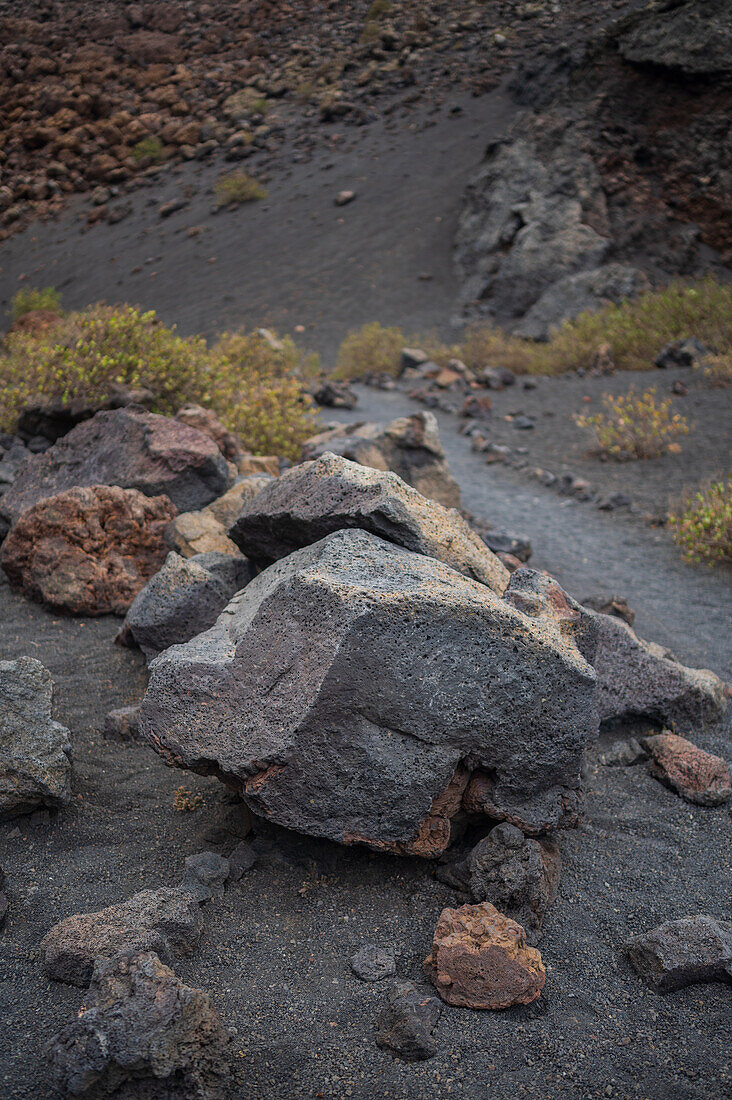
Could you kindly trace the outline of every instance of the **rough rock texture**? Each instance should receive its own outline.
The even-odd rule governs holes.
[[[169,553],[161,568],[138,594],[128,611],[123,629],[125,634],[129,633],[149,660],[171,645],[183,643],[211,627],[233,596],[247,585],[253,576],[253,570],[246,558],[218,553],[196,555],[186,560],[174,553]]]
[[[619,34],[615,36],[619,52],[624,59],[635,64],[667,68],[691,76],[728,73],[732,71],[732,15],[727,0],[668,0],[664,3],[652,5],[626,19]]]
[[[599,173],[591,158],[577,149],[572,141],[564,138],[555,144],[550,159],[541,159],[533,142],[519,139],[489,146],[485,162],[467,188],[465,202],[458,226],[455,257],[463,282],[462,298],[467,307],[473,303],[479,312],[488,312],[508,322],[522,317],[554,286],[568,276],[597,269],[604,261],[611,243],[606,204]]]
[[[373,470],[327,452],[319,459],[296,466],[266,487],[246,506],[228,534],[248,557],[261,564],[275,561],[340,529],[361,528],[415,552],[440,560],[466,576],[480,581],[498,592],[505,589],[509,573],[459,514],[425,498],[393,473]]]
[[[269,475],[251,475],[240,480],[225,493],[201,511],[182,513],[173,520],[166,530],[166,543],[185,559],[201,553],[217,552],[238,555],[238,548],[227,536],[227,530],[237,519],[244,505],[254,498],[273,478]]]
[[[280,473],[280,466],[278,456],[261,456],[248,453],[237,459],[236,465],[239,475],[244,477],[259,476],[263,475],[273,477],[278,477]]]
[[[21,657],[16,661],[0,661],[0,820],[31,811],[40,806],[56,808],[66,805],[71,798],[71,743],[68,729],[52,720],[53,683],[49,672],[37,661],[29,657]]]
[[[40,501],[23,512],[2,545],[0,561],[11,582],[20,587],[31,598],[77,615],[124,614],[140,590],[164,562],[166,551],[163,532],[175,513],[174,506],[166,496],[150,498],[133,489],[98,485],[71,489]]]
[[[546,911],[556,898],[559,883],[560,857],[556,845],[545,839],[538,841],[526,838],[520,830],[506,821],[496,826],[473,850],[469,859],[471,893],[475,901],[488,901],[524,927],[528,943],[537,943]]]
[[[385,949],[379,948],[373,944],[364,944],[350,959],[350,966],[353,972],[362,980],[366,982],[375,982],[394,975],[396,971],[396,964],[393,952]]]
[[[54,443],[80,423],[91,418],[100,411],[123,408],[136,404],[150,409],[155,400],[154,394],[145,388],[132,388],[123,384],[111,384],[107,398],[102,401],[91,402],[78,398],[66,401],[59,397],[39,397],[31,404],[25,406],[19,415],[17,429],[19,435],[26,441],[40,436]]]
[[[106,739],[127,742],[137,739],[139,728],[139,705],[130,705],[110,711],[106,716],[103,733]]]
[[[108,485],[136,489],[148,496],[167,495],[179,511],[197,510],[204,507],[228,488],[231,480],[228,465],[218,448],[208,436],[173,419],[132,408],[101,412],[76,427],[45,452],[28,459],[20,469],[13,485],[0,501],[0,511],[14,523],[26,509],[42,500],[73,487]]]
[[[213,515],[205,510],[182,513],[175,517],[165,530],[165,539],[167,546],[185,558],[190,558],[196,555],[215,553],[235,555],[239,553],[238,548],[227,536],[226,529]]]
[[[640,975],[660,992],[670,992],[691,984],[715,981],[732,983],[732,924],[702,914],[667,922],[646,933],[634,936],[623,947]]]
[[[437,421],[432,413],[422,411],[407,417],[398,418],[386,425],[363,422],[347,426],[340,426],[313,437],[303,445],[303,460],[315,459],[328,452],[337,454],[363,465],[379,470],[391,470],[425,496],[450,508],[459,508],[461,503],[459,486],[450,473],[439,435]]]
[[[411,982],[403,981],[394,983],[389,992],[387,1005],[381,1014],[377,1023],[376,1040],[378,1046],[389,1051],[407,1061],[417,1061],[429,1059],[438,1051],[433,1034],[442,1010],[440,1003],[437,998],[427,995]]]
[[[597,674],[598,701],[600,720],[645,717],[661,722],[694,725],[720,717],[726,706],[724,685],[714,673],[708,670],[693,669],[681,664],[664,647],[639,639],[629,625],[615,615],[607,615],[589,610],[597,630],[597,649],[594,662]]]
[[[224,885],[230,873],[230,867],[229,860],[214,852],[207,851],[186,857],[183,888],[194,895],[199,902],[204,902],[216,897],[222,897],[224,893]]]
[[[667,731],[660,734],[643,738],[643,745],[651,757],[650,771],[654,776],[689,802],[710,807],[724,805],[732,796],[732,788],[729,768],[722,758],[704,751],[686,739]]]
[[[6,891],[6,876],[1,866],[0,868],[0,930],[4,927],[8,906]]]
[[[156,658],[141,711],[140,734],[172,764],[218,775],[241,789],[250,809],[285,826],[346,843],[363,842],[379,848],[431,856],[445,849],[472,767],[491,777],[491,813],[537,831],[567,823],[567,808],[579,799],[579,772],[585,743],[596,733],[594,672],[577,647],[586,619],[555,584],[554,601],[563,600],[567,616],[560,622],[545,606],[538,573],[521,569],[512,579],[522,589],[503,600],[485,586],[469,580],[435,560],[408,552],[363,531],[340,531],[270,567],[233,599],[212,629]]]
[[[465,905],[457,909],[446,908],[441,914],[435,931],[432,950],[424,963],[425,970],[443,1000],[448,1004],[478,1009],[502,1009],[517,1004],[527,1004],[539,998],[545,983],[545,972],[539,951],[527,945],[523,928],[502,914],[490,903]]]
[[[223,1100],[227,1073],[228,1036],[206,992],[185,985],[152,951],[122,951],[109,960],[98,960],[87,996],[77,1018],[46,1044],[45,1055],[50,1063],[56,1087],[63,1096],[100,1100],[109,1096],[123,1100]]]
[[[176,414],[175,419],[197,430],[210,437],[216,444],[221,452],[228,461],[234,462],[244,454],[244,449],[240,440],[223,425],[212,410],[204,408],[198,405],[193,404],[182,407]]]
[[[199,941],[203,929],[198,900],[184,888],[163,888],[142,891],[125,902],[110,906],[98,912],[73,915],[54,925],[41,941],[40,948],[44,969],[49,978],[84,987],[90,983],[96,959],[109,959],[122,949],[153,950],[168,960],[173,954],[190,955]]]
[[[553,329],[584,312],[596,310],[610,303],[619,303],[649,289],[650,284],[644,273],[637,268],[610,262],[592,270],[568,275],[552,284],[531,307],[514,329],[515,334],[525,338],[540,340],[548,339]]]

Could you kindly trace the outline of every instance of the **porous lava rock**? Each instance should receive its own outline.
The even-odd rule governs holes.
[[[443,1000],[448,1004],[478,1009],[502,1009],[518,1004],[527,1004],[537,999],[545,985],[545,971],[539,951],[527,945],[524,930],[518,923],[505,916],[489,903],[443,909],[434,934],[432,951],[424,963],[424,969]]]
[[[457,512],[424,497],[394,473],[374,470],[331,453],[326,453],[316,460],[296,466],[268,485],[244,507],[240,516],[230,529],[229,536],[248,558],[263,564],[275,561],[338,530],[352,528],[361,528],[414,552],[440,560],[466,576],[480,581],[498,592],[504,591],[509,573]]]
[[[553,842],[543,837],[540,841],[525,837],[519,829],[507,822],[501,822],[475,846],[469,857],[470,891],[475,901],[489,901],[524,927],[528,943],[537,943],[545,914],[556,897],[559,883],[560,861],[559,851]]]
[[[30,598],[77,615],[124,614],[140,590],[164,562],[167,550],[163,533],[176,512],[167,496],[150,498],[135,490],[102,485],[71,489],[41,500],[23,512],[3,543],[0,561],[11,582],[19,587]]]
[[[269,567],[233,599],[210,630],[160,655],[151,665],[151,679],[140,714],[140,734],[171,764],[218,776],[241,790],[252,812],[295,830],[347,843],[363,843],[383,849],[434,857],[447,847],[472,769],[491,778],[491,815],[540,831],[566,824],[566,806],[579,798],[582,753],[597,729],[594,670],[577,647],[585,616],[562,592],[568,616],[561,622],[545,612],[540,591],[529,600],[536,573],[519,581],[529,614],[432,558],[414,554],[361,530],[339,531]]]
[[[732,796],[729,767],[721,757],[706,752],[688,740],[668,731],[644,738],[643,745],[651,757],[650,770],[655,777],[675,791],[688,802],[710,807],[720,806],[729,801]]]
[[[685,667],[664,647],[638,638],[630,626],[619,617],[588,610],[597,630],[597,647],[594,662],[597,673],[599,720],[645,718],[668,724],[695,725],[718,719],[724,712],[726,706],[725,685],[712,671]]]
[[[25,656],[13,661],[0,661],[0,820],[32,811],[39,807],[58,808],[67,804],[71,796],[71,744],[69,730],[52,719],[53,683],[50,674],[40,662]]]
[[[633,13],[620,23],[613,35],[619,52],[624,59],[636,65],[667,69],[692,77],[728,74],[732,71],[732,16],[727,0],[665,0],[661,4],[644,5],[641,11]]]
[[[134,1100],[224,1100],[228,1067],[229,1038],[206,992],[186,985],[151,951],[122,951],[109,960],[97,960],[88,993],[76,1019],[50,1040],[45,1049],[55,1086],[62,1096],[98,1100],[109,1097]]]
[[[427,1060],[436,1054],[437,1048],[433,1034],[443,1008],[435,997],[426,994],[410,981],[396,981],[390,989],[386,1005],[379,1018],[376,1031],[376,1044],[407,1062]]]
[[[365,982],[375,982],[394,975],[396,971],[396,963],[393,951],[377,947],[373,944],[364,944],[350,959],[350,966],[355,975]]]
[[[183,643],[212,626],[231,598],[248,584],[254,573],[245,557],[219,553],[200,554],[186,560],[171,551],[160,569],[136,596],[126,615],[123,633],[129,634],[149,660],[172,645]]]
[[[186,558],[209,552],[218,552],[239,555],[238,547],[227,537],[227,530],[237,519],[245,504],[251,500],[272,480],[272,476],[259,474],[240,478],[231,488],[201,511],[180,513],[166,529],[166,541],[170,548]]]
[[[666,922],[648,932],[631,937],[624,945],[624,949],[636,969],[643,979],[662,993],[671,992],[692,984],[714,981],[732,983],[732,924],[703,914]]]
[[[122,949],[153,950],[167,960],[174,954],[190,955],[198,944],[202,931],[202,921],[197,898],[186,889],[162,887],[154,890],[143,890],[126,901],[92,913],[77,914],[64,919],[52,927],[41,942],[40,949],[44,970],[49,978],[83,987],[89,985],[97,958],[109,959]]]
[[[229,431],[212,410],[193,404],[182,407],[176,414],[175,419],[209,436],[216,444],[221,452],[228,461],[234,462],[244,454],[244,449],[241,442],[235,434]]]
[[[303,459],[312,460],[326,453],[335,453],[365,466],[380,470],[391,470],[424,496],[449,508],[459,508],[461,503],[460,487],[450,473],[435,416],[430,412],[421,411],[412,415],[398,418],[386,424],[361,422],[328,430],[306,441],[303,447]]]
[[[179,511],[194,511],[203,508],[230,487],[231,477],[227,461],[210,437],[176,420],[132,407],[100,412],[77,426],[43,453],[32,456],[21,467],[12,486],[0,501],[0,510],[13,524],[28,507],[70,488],[103,485],[135,489],[150,497],[166,494]]]

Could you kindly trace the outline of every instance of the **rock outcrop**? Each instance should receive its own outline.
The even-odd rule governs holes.
[[[529,1004],[540,996],[546,980],[545,971],[539,951],[527,945],[523,928],[502,914],[490,903],[465,905],[457,909],[446,908],[441,914],[434,935],[432,951],[424,963],[424,969],[443,1000],[448,1004],[477,1009],[503,1009],[519,1004]]]
[[[379,1047],[388,1051],[407,1062],[427,1060],[436,1054],[437,1048],[433,1033],[441,1015],[442,1007],[436,997],[425,995],[413,982],[399,981],[393,984],[388,996],[387,1004],[379,1018],[376,1031],[376,1042]]]
[[[466,576],[480,581],[500,593],[508,583],[508,571],[470,528],[458,512],[428,500],[393,473],[376,471],[327,452],[318,459],[295,467],[267,486],[245,507],[229,532],[230,537],[248,558],[267,565],[340,529],[361,528],[414,552],[440,560]]]
[[[174,419],[132,408],[101,412],[80,424],[43,453],[32,456],[20,468],[13,484],[0,501],[0,511],[13,523],[34,504],[71,488],[104,485],[138,490],[146,496],[167,495],[179,512],[202,509],[227,489],[231,482],[229,467],[219,449],[209,436]]]
[[[83,987],[89,985],[96,960],[112,958],[119,951],[128,949],[151,950],[168,960],[175,954],[190,955],[198,944],[202,931],[202,921],[197,897],[186,888],[163,888],[142,891],[126,901],[93,913],[76,914],[57,923],[43,938],[40,948],[44,971],[50,979]]]
[[[233,596],[252,580],[253,571],[248,561],[242,556],[217,553],[203,554],[186,559],[170,552],[161,568],[137,595],[127,613],[123,630],[125,640],[128,634],[149,660],[172,645],[183,643],[211,627]]]
[[[490,813],[535,832],[571,823],[580,795],[579,772],[584,746],[596,734],[595,673],[576,645],[585,623],[581,610],[562,594],[568,614],[561,622],[545,611],[540,593],[532,596],[532,576],[518,580],[525,612],[486,588],[435,560],[403,550],[364,531],[340,531],[268,568],[234,598],[210,630],[160,655],[151,666],[151,681],[140,711],[140,733],[169,763],[218,776],[240,789],[252,811],[287,827],[346,843],[364,843],[380,849],[434,856],[447,848],[472,770],[490,781]]]
[[[0,560],[10,580],[32,599],[77,615],[124,614],[145,583],[160,569],[167,553],[163,533],[176,512],[167,496],[149,497],[133,489],[97,485],[83,488],[73,488],[41,500],[24,511],[3,543]]]
[[[127,950],[96,964],[90,988],[76,1019],[51,1040],[44,1049],[56,1088],[63,1096],[102,1100],[106,1098],[168,1098],[178,1100],[225,1100],[229,1055],[229,1038],[206,992],[184,984],[153,952]]]
[[[39,662],[29,657],[22,657],[14,661],[0,661],[0,820],[32,811],[39,807],[58,808],[67,804],[71,796],[71,743],[68,729],[52,720],[53,682],[49,673]]]
[[[660,4],[649,5],[627,17],[613,35],[618,51],[624,59],[636,65],[667,69],[691,77],[719,75],[732,73],[732,16],[727,0],[666,0]]]
[[[311,438],[303,446],[303,460],[312,460],[326,453],[334,453],[365,466],[380,470],[391,470],[424,496],[449,508],[459,508],[461,503],[460,488],[450,472],[440,438],[436,419],[432,413],[422,411],[407,417],[400,417],[386,424],[360,422],[331,429]]]

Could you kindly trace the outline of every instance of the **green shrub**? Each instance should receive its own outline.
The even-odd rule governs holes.
[[[10,335],[0,356],[0,430],[13,430],[19,411],[40,394],[68,401],[78,398],[101,404],[107,399],[114,384],[149,388],[156,396],[154,411],[170,415],[190,401],[213,409],[229,429],[240,434],[244,446],[253,452],[299,458],[301,442],[315,431],[316,416],[304,391],[303,381],[318,368],[314,357],[304,357],[291,340],[276,341],[275,349],[257,334],[224,337],[212,350],[201,337],[183,338],[157,321],[155,314],[126,306],[114,308],[98,305],[69,316],[53,330],[36,337],[21,333]]]
[[[732,477],[710,482],[695,493],[687,492],[676,510],[669,518],[674,539],[682,550],[684,558],[690,562],[705,562],[711,565],[722,563],[732,563]]]
[[[237,171],[219,178],[214,187],[217,207],[235,206],[243,203],[265,199],[268,194],[267,189],[257,180],[246,172]]]
[[[349,333],[341,344],[333,377],[339,379],[356,379],[369,374],[387,373],[396,377],[400,373],[401,353],[407,342],[402,331],[396,327],[385,327],[376,321]]]
[[[11,306],[11,316],[13,323],[30,312],[38,310],[45,310],[60,314],[62,313],[60,293],[53,286],[43,288],[27,288],[19,290],[12,299]]]
[[[131,151],[133,159],[139,163],[148,160],[157,165],[163,163],[167,158],[167,151],[164,145],[160,139],[154,136],[147,136],[135,144]]]
[[[655,402],[655,389],[651,388],[638,397],[632,388],[627,395],[616,395],[604,394],[602,400],[606,412],[591,416],[575,415],[574,420],[580,427],[593,429],[597,438],[597,451],[600,455],[621,461],[657,457],[669,450],[680,451],[680,446],[672,442],[678,435],[688,434],[689,428],[685,419],[679,414],[669,414],[672,403],[670,398],[659,403]]]

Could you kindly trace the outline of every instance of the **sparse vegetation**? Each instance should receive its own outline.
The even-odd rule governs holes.
[[[732,353],[725,355],[719,355],[711,357],[706,361],[706,365],[703,370],[704,376],[710,385],[721,388],[732,384]]]
[[[132,149],[132,157],[137,162],[149,161],[153,164],[158,165],[164,162],[167,158],[167,152],[165,147],[161,140],[154,136],[147,136],[135,144]]]
[[[269,193],[263,184],[250,175],[240,170],[221,177],[216,183],[214,189],[217,207],[235,206],[243,203],[265,199]]]
[[[377,20],[386,16],[392,12],[392,3],[388,0],[373,0],[369,7],[366,16],[367,21]]]
[[[20,333],[10,335],[0,356],[0,430],[12,430],[21,409],[40,394],[68,401],[78,397],[103,404],[113,384],[149,388],[156,396],[154,411],[171,415],[185,403],[194,402],[213,409],[229,429],[240,435],[245,447],[253,452],[299,458],[301,444],[315,429],[317,418],[303,385],[318,370],[317,357],[304,355],[289,338],[268,340],[256,333],[225,336],[210,350],[201,337],[183,338],[157,321],[155,314],[126,306],[114,308],[98,305],[70,315],[52,331],[36,336]]]
[[[20,289],[11,300],[11,316],[13,323],[32,311],[44,310],[62,314],[61,294],[53,287],[37,288],[28,288]]]
[[[674,539],[682,550],[684,558],[689,562],[715,564],[732,562],[732,474],[725,479],[719,479],[708,483],[696,492],[687,492],[669,519]]]
[[[198,793],[192,792],[182,785],[175,792],[173,807],[176,813],[187,813],[192,812],[199,808],[203,802],[202,796]]]
[[[376,321],[348,333],[339,350],[335,371],[333,376],[338,379],[353,379],[363,377],[368,374],[386,373],[396,377],[400,372],[401,352],[406,344],[404,333],[398,327],[385,327]]]
[[[670,412],[672,402],[670,398],[656,403],[654,387],[637,396],[632,388],[627,394],[615,396],[606,393],[602,399],[605,411],[591,416],[576,415],[574,419],[580,427],[593,429],[597,439],[597,451],[600,455],[621,461],[657,457],[668,451],[680,451],[680,445],[674,442],[677,436],[688,434],[689,427],[684,417]]]

